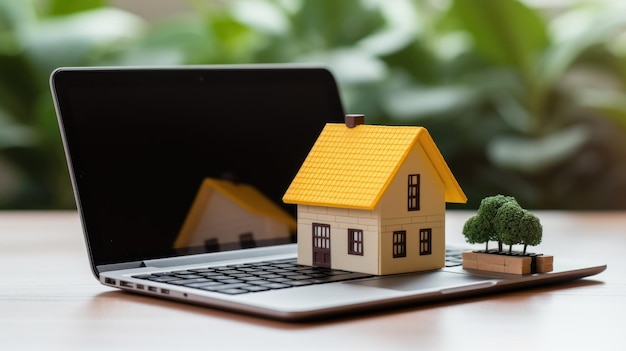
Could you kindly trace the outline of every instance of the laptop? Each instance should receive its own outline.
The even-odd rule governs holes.
[[[568,264],[558,256],[551,273],[516,275],[464,270],[454,254],[445,268],[424,272],[379,276],[300,265],[296,261],[296,206],[283,203],[282,198],[326,122],[343,122],[344,111],[336,82],[331,72],[324,67],[295,65],[226,65],[208,66],[142,68],[131,67],[59,68],[52,73],[50,83],[92,271],[101,284],[135,293],[284,321],[301,321],[424,303],[581,278],[602,272],[607,265]]]

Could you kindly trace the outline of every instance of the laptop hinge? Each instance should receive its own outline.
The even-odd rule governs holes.
[[[156,267],[161,268],[173,266],[191,265],[233,260],[252,258],[258,257],[260,258],[268,256],[296,254],[296,244],[288,244],[286,245],[282,245],[269,247],[230,251],[224,252],[183,256],[148,260],[143,261],[142,264],[145,267]]]
[[[117,263],[113,264],[99,265],[96,268],[99,273],[110,271],[122,270],[129,269],[145,267],[144,262],[140,261],[135,261],[131,262]]]

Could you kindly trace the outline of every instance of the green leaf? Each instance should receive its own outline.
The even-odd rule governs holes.
[[[123,52],[120,63],[127,65],[171,65],[205,63],[214,51],[213,42],[207,36],[205,23],[196,16],[186,16],[164,21],[152,25],[149,31],[143,35],[131,46]]]
[[[614,91],[600,91],[593,89],[579,91],[576,99],[581,106],[599,111],[607,118],[626,130],[626,93]]]
[[[233,17],[248,27],[264,32],[279,35],[285,34],[289,29],[288,19],[285,13],[277,6],[271,2],[258,0],[242,0],[234,2],[232,12]]]
[[[13,0],[0,0],[0,37],[2,36],[4,31],[10,32],[18,30],[21,28],[26,27],[35,22],[37,18],[34,6],[33,6],[32,1],[26,0],[17,1]],[[0,39],[0,45],[2,44]]]
[[[106,0],[49,0],[48,11],[48,15],[65,15],[83,11],[91,10],[103,7],[106,5]]]
[[[319,49],[346,46],[350,45],[374,32],[385,25],[384,16],[373,6],[367,6],[364,1],[348,0],[317,0],[313,1],[303,1],[302,6],[292,19],[292,26],[295,37],[308,43],[310,47]]]
[[[36,139],[34,131],[28,127],[15,123],[11,117],[4,111],[0,108],[0,149],[14,147],[28,147],[34,145]]]
[[[382,81],[388,73],[386,64],[379,58],[357,47],[341,48],[333,50],[300,56],[294,60],[304,62],[314,62],[323,64],[329,67],[335,75],[338,81],[344,84],[362,84]]]
[[[407,120],[424,117],[439,115],[450,114],[461,110],[467,107],[475,101],[475,92],[468,87],[460,86],[444,86],[432,88],[415,88],[391,92],[385,97],[384,104],[386,112],[395,119],[402,120]]]
[[[453,14],[458,17],[473,39],[476,48],[486,59],[499,64],[506,64],[516,66],[524,71],[529,72],[533,60],[549,43],[545,23],[537,12],[516,0],[454,0],[452,8]]]
[[[611,36],[620,33],[626,23],[626,17],[618,12],[607,12],[599,14],[588,9],[584,9],[577,11],[567,12],[553,22],[552,30],[556,39],[554,44],[545,52],[541,62],[540,71],[540,76],[546,85],[554,84],[558,79],[562,77],[569,68],[587,52],[595,47],[606,44]]]
[[[28,32],[24,33],[22,38],[26,55],[39,72],[46,75],[58,66],[82,65],[88,65],[96,58],[98,53],[111,49],[123,42],[133,40],[141,33],[144,23],[137,17],[126,12],[110,8],[106,8],[59,17],[49,19],[42,21],[36,26],[31,27]]]
[[[575,125],[545,136],[540,138],[532,138],[517,136],[501,136],[496,138],[487,145],[487,155],[491,162],[500,167],[513,170],[518,171],[524,174],[536,174],[549,169],[566,160],[572,156],[581,149],[590,137],[589,132],[586,127],[579,125]]]
[[[515,131],[525,134],[531,134],[535,126],[534,124],[534,120],[527,109],[526,109],[514,95],[506,91],[501,91],[499,92],[493,92],[492,98],[494,101],[494,106],[499,115],[506,124]]]

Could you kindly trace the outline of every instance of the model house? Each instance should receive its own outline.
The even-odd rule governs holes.
[[[365,125],[363,115],[347,115],[345,124],[327,124],[283,197],[285,203],[297,204],[298,263],[308,265],[381,275],[443,268],[445,260],[445,216],[446,202],[465,203],[467,199],[426,129],[421,127]]]
[[[221,249],[231,249],[256,247],[259,240],[269,242],[289,242],[291,235],[296,229],[296,221],[292,216],[255,188],[249,185],[225,180],[206,178],[201,185],[174,244],[175,248],[195,246],[204,246],[207,251],[217,251]]]

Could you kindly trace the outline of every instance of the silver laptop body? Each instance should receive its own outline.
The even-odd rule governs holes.
[[[294,227],[295,207],[283,204],[281,198],[325,123],[342,121],[344,113],[333,74],[321,67],[290,65],[223,66],[138,68],[134,67],[61,68],[52,73],[50,83],[93,273],[102,284],[137,293],[286,321],[299,321],[424,303],[581,278],[602,272],[607,266],[569,263],[560,257],[556,259],[553,272],[543,274],[515,275],[469,271],[455,265],[434,271],[380,277],[344,272],[321,273],[297,267],[315,278],[306,284],[283,287],[279,276],[297,257]],[[265,288],[230,294],[210,289],[206,277],[231,270],[241,278],[250,277],[245,270],[258,269],[259,263],[271,273],[277,272],[275,289]],[[198,277],[195,283],[178,284],[173,276]],[[207,203],[208,194],[218,194],[219,202]],[[241,217],[250,211],[258,217]]]

